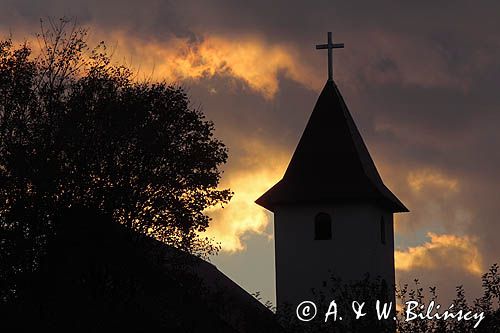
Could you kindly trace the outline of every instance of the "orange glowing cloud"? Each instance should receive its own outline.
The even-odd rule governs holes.
[[[451,192],[455,192],[459,191],[459,185],[458,180],[451,178],[440,172],[428,169],[418,170],[419,171],[410,172],[407,179],[410,187],[413,191],[418,192],[427,187],[431,187],[438,188],[441,190],[446,190]]]
[[[405,203],[410,207],[411,214],[397,214],[395,226],[398,233],[410,235],[417,230],[433,230],[437,224],[443,231],[454,233],[456,232],[461,233],[469,227],[474,220],[474,216],[473,211],[467,202],[463,202],[461,190],[463,186],[459,180],[451,174],[445,170],[440,170],[431,167],[423,166],[407,173],[400,170],[393,170],[392,174],[403,191]]]
[[[154,81],[179,82],[186,80],[196,80],[213,77],[217,75],[243,81],[250,89],[260,94],[267,99],[271,99],[279,89],[279,74],[310,88],[317,88],[321,87],[321,82],[315,74],[314,68],[301,59],[295,47],[290,44],[275,44],[267,42],[262,38],[254,35],[242,36],[228,36],[208,35],[202,36],[196,41],[172,36],[164,40],[145,39],[117,30],[106,32],[92,28],[88,40],[88,45],[92,47],[99,44],[102,39],[110,47],[113,60],[120,64],[125,64],[132,68],[136,69],[138,79],[148,79]],[[33,35],[26,34],[22,39],[17,39],[18,44],[26,41],[34,49],[35,53],[40,51],[39,42]],[[0,32],[0,36],[9,36],[9,34]]]
[[[311,67],[301,62],[295,49],[290,45],[271,44],[258,37],[252,36],[229,37],[208,35],[195,42],[180,38],[173,37],[165,41],[138,39],[120,32],[112,32],[105,40],[112,42],[116,41],[116,47],[114,51],[114,59],[123,60],[130,63],[131,67],[139,67],[140,74],[153,80],[165,80],[169,82],[176,82],[188,79],[193,80],[208,78],[219,75],[241,80],[252,90],[259,93],[267,99],[271,99],[279,89],[279,74],[309,87],[319,87],[320,83],[314,75]]]
[[[214,238],[222,244],[222,251],[229,252],[241,251],[245,249],[244,239],[249,233],[260,234],[270,238],[273,236],[266,233],[266,229],[271,219],[271,214],[261,207],[254,203],[257,198],[282,177],[289,156],[277,148],[270,148],[257,141],[241,142],[245,154],[237,163],[243,166],[225,174],[221,186],[230,188],[235,193],[230,203],[224,208],[217,207],[209,209],[206,213],[214,219],[204,235]],[[267,163],[262,163],[263,159]]]
[[[447,234],[440,235],[430,232],[426,235],[430,238],[430,241],[415,247],[410,247],[405,250],[395,250],[395,257],[396,269],[400,271],[407,271],[419,269],[433,269],[460,268],[469,273],[478,276],[482,274],[483,270],[482,257],[477,246],[477,238],[466,236],[459,236]]]

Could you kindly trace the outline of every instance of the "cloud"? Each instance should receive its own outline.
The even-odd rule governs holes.
[[[435,87],[450,87],[456,89],[463,89],[469,81],[467,77],[463,76],[466,66],[462,64],[456,67],[450,67],[445,53],[424,35],[414,35],[404,31],[395,32],[382,27],[376,27],[362,34],[356,32],[347,34],[345,38],[357,46],[363,45],[364,52],[353,52],[343,64],[348,68],[349,80],[353,80],[352,73],[357,72],[357,84],[363,84],[388,85],[395,84],[403,86]]]
[[[237,162],[241,166],[224,176],[221,186],[230,188],[235,193],[230,203],[224,208],[217,207],[209,209],[206,213],[214,219],[204,235],[214,238],[222,244],[222,251],[229,252],[241,251],[245,249],[244,238],[251,233],[262,235],[271,238],[271,234],[266,234],[266,229],[271,219],[271,214],[253,202],[282,177],[288,158],[281,150],[275,147],[269,147],[258,141],[250,140],[240,144],[244,151],[241,157]]]
[[[309,66],[301,62],[298,54],[292,45],[286,44],[272,44],[255,35],[228,36],[218,35],[210,35],[200,36],[194,41],[188,38],[180,38],[172,36],[166,40],[137,38],[115,30],[107,36],[103,34],[93,34],[114,45],[113,57],[121,62],[125,62],[138,69],[140,77],[146,77],[158,81],[177,82],[189,80],[196,81],[203,79],[209,79],[215,76],[221,76],[243,81],[250,89],[262,95],[267,99],[272,99],[279,89],[279,75],[300,83],[307,87],[319,87],[319,82],[314,77]]]
[[[293,44],[289,43],[272,43],[255,34],[231,35],[219,35],[215,34],[184,37],[179,37],[172,35],[162,39],[146,38],[117,29],[103,31],[96,27],[91,27],[88,42],[91,48],[98,44],[102,40],[106,42],[115,63],[127,65],[136,71],[138,79],[146,79],[155,81],[178,82],[196,82],[202,79],[209,79],[215,76],[219,76],[242,81],[252,90],[270,101],[279,90],[279,79],[281,75],[300,84],[309,89],[318,89],[322,82],[315,75],[314,68],[304,61]],[[17,43],[27,41],[36,53],[39,49],[39,42],[33,33],[18,33],[13,36]],[[0,37],[7,37],[11,33],[0,31]]]
[[[483,260],[477,245],[479,239],[469,236],[460,236],[448,234],[439,235],[431,232],[427,233],[430,241],[418,246],[410,247],[405,250],[395,250],[395,257],[396,269],[399,271],[409,271],[422,269],[431,270],[441,270],[451,268],[456,269],[457,267],[470,274],[478,276],[484,273]]]
[[[442,173],[441,172],[429,169],[421,169],[423,170],[414,171],[410,172],[407,179],[408,180],[408,184],[413,191],[417,192],[421,192],[425,188],[429,188],[446,191],[455,192],[459,191],[459,183],[457,179],[451,178]]]

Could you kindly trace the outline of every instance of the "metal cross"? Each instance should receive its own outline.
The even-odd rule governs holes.
[[[316,45],[316,49],[328,49],[328,81],[333,81],[333,54],[332,50],[335,48],[344,48],[344,43],[335,43],[335,45],[332,41],[332,33],[328,31],[328,42],[329,43],[325,44]]]

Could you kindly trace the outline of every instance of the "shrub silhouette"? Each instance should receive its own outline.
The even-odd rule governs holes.
[[[389,321],[379,321],[374,310],[375,300],[379,299],[383,302],[391,301],[387,289],[379,279],[367,276],[361,281],[346,283],[335,276],[331,276],[327,287],[311,290],[311,298],[318,307],[317,316],[310,322],[300,322],[296,317],[295,309],[287,305],[277,311],[278,321],[290,332],[392,332],[396,331],[400,333],[421,333],[432,332],[439,333],[500,332],[500,274],[498,264],[494,264],[482,277],[483,295],[472,302],[467,301],[463,286],[456,287],[456,297],[452,302],[454,306],[452,310],[455,314],[460,310],[476,313],[484,312],[484,318],[476,328],[473,327],[478,320],[460,321],[454,319],[442,320],[433,319],[429,320],[416,319],[411,321],[406,321],[404,311],[400,310],[395,313],[396,320],[392,322],[392,316],[389,317]],[[428,305],[431,300],[438,303],[438,295],[436,287],[429,287],[427,294],[417,279],[414,286],[404,285],[398,288],[394,288],[397,302],[404,307],[406,302],[412,300],[422,304]],[[333,321],[333,316],[325,323],[325,315],[329,302],[334,299],[337,303],[340,315],[344,320]],[[354,320],[351,308],[352,300],[366,301],[365,310],[367,316]],[[422,310],[416,309],[412,312],[425,314],[426,308]],[[449,307],[442,304],[441,313]]]

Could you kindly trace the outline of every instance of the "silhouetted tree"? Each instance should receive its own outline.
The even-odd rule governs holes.
[[[43,26],[39,38],[39,53],[35,56],[27,43],[16,47],[10,39],[0,42],[0,266],[1,300],[15,295],[16,283],[23,275],[36,270],[48,239],[54,232],[58,214],[65,208],[86,207],[112,216],[114,220],[190,253],[205,256],[218,251],[219,245],[199,235],[209,226],[209,217],[203,213],[207,207],[228,203],[231,191],[217,189],[221,174],[219,168],[227,159],[227,147],[213,136],[214,124],[205,119],[201,111],[190,106],[188,97],[182,88],[162,83],[138,82],[127,67],[112,64],[103,42],[91,50],[86,43],[86,30],[68,24],[66,20],[50,21],[48,29]]]

